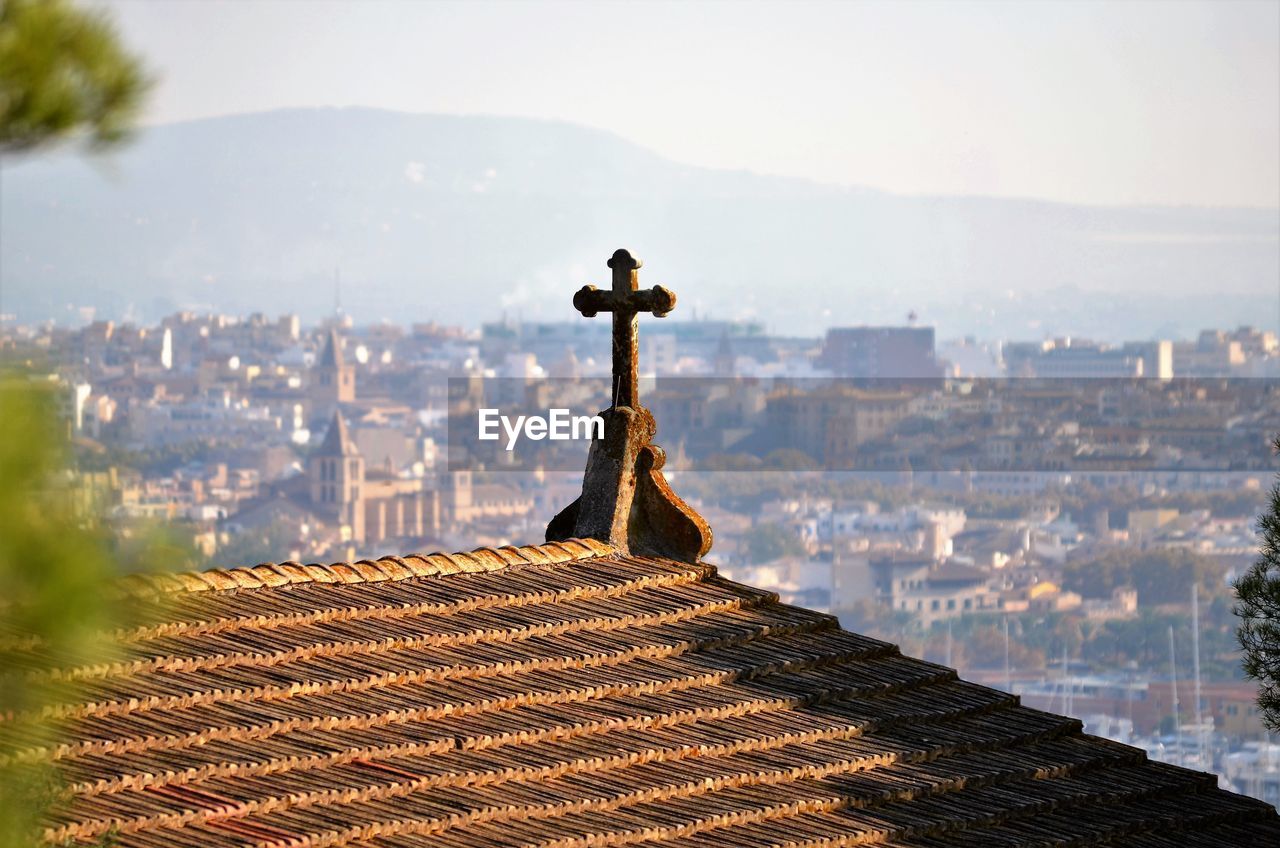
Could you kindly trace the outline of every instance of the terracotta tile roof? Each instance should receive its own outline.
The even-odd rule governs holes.
[[[62,693],[49,708],[62,730],[55,747],[30,748],[0,727],[0,748],[25,761],[53,758],[72,789],[48,830],[49,840],[93,840],[112,830],[118,846],[445,846],[715,846],[1132,844],[1150,846],[1280,844],[1280,825],[1270,806],[1217,790],[1213,776],[1149,762],[1141,751],[1082,734],[1079,722],[1020,706],[1016,697],[959,680],[953,670],[901,655],[895,646],[843,631],[830,616],[780,604],[776,595],[726,581],[710,565],[620,555],[600,542],[573,540],[548,545],[315,566],[292,563],[129,582],[137,622],[115,634],[123,656],[95,667],[33,670],[30,682]]]

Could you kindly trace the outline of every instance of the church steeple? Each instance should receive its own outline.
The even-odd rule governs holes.
[[[324,347],[313,369],[313,380],[312,391],[314,401],[319,405],[333,406],[337,404],[354,402],[356,395],[354,368],[345,362],[341,341],[335,329],[331,327],[327,332]]]
[[[346,423],[341,414],[335,411],[323,442],[316,451],[315,456],[338,457],[358,455],[359,451],[351,437]]]

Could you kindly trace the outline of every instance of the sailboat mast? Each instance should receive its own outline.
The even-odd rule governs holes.
[[[1009,625],[1007,616],[1003,620],[1004,630],[1004,662],[1005,684],[1006,692],[1012,693],[1010,670],[1009,630]]]
[[[1193,648],[1194,713],[1197,730],[1197,754],[1199,761],[1198,767],[1204,768],[1205,746],[1202,707],[1200,664],[1199,631],[1198,600],[1198,584],[1193,582],[1192,591],[1192,626]]]
[[[1068,648],[1064,640],[1062,665],[1063,669],[1063,693],[1064,713],[1070,715],[1073,709],[1073,684],[1069,675],[1069,667]]]
[[[948,619],[947,625],[945,660],[945,664],[948,668],[952,667],[952,622]]]
[[[1171,689],[1173,713],[1175,732],[1175,741],[1178,759],[1177,764],[1182,765],[1182,744],[1180,722],[1180,706],[1178,693],[1177,680],[1176,654],[1174,638],[1174,630],[1172,624],[1168,628],[1168,633],[1170,652],[1171,680]]]

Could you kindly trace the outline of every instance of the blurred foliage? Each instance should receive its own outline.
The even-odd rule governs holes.
[[[0,711],[9,723],[5,738],[21,748],[46,744],[52,729],[36,718],[49,692],[30,683],[18,667],[18,656],[29,656],[32,645],[40,657],[71,663],[100,662],[110,654],[100,635],[117,623],[120,610],[107,589],[116,569],[105,534],[89,526],[78,512],[67,481],[65,441],[56,411],[54,389],[14,377],[0,377],[0,540]],[[7,764],[0,768],[0,846],[30,846],[44,808],[57,796],[58,780],[51,770]]]
[[[962,629],[958,635],[953,631],[951,652],[954,664],[969,668],[1003,669],[1005,644],[1003,622],[987,620],[973,623],[972,627]],[[1009,659],[1010,669],[1043,668],[1046,662],[1045,648],[1027,643],[1020,637],[1029,623],[1033,628],[1036,622],[1010,621]],[[944,623],[931,629],[929,644],[926,654],[942,659],[946,653],[946,627]]]
[[[1238,639],[1244,653],[1243,666],[1246,674],[1260,683],[1258,703],[1265,723],[1270,729],[1280,731],[1280,479],[1271,491],[1269,508],[1259,517],[1260,557],[1247,573],[1238,580],[1235,586],[1239,603],[1235,611],[1239,619]],[[1280,436],[1274,442],[1275,450],[1280,453]]]
[[[205,556],[195,548],[190,523],[157,519],[139,519],[128,523],[114,522],[110,525],[110,550],[116,574],[153,573],[194,570],[207,565]]]
[[[194,441],[136,449],[126,448],[115,444],[105,445],[94,443],[76,445],[76,461],[79,468],[86,471],[105,470],[111,468],[127,468],[137,470],[147,476],[164,476],[194,460],[202,459],[214,446],[209,441]]]
[[[755,564],[767,563],[788,556],[801,556],[807,553],[803,544],[792,530],[782,525],[771,523],[760,523],[751,528],[746,534],[743,541],[748,561]]]
[[[927,634],[913,613],[893,609],[877,600],[870,598],[861,598],[851,606],[835,610],[843,628],[848,630],[897,644],[903,653],[912,656],[924,656]]]
[[[0,0],[0,153],[25,152],[82,134],[91,146],[102,147],[118,143],[128,135],[150,84],[138,58],[126,51],[118,41],[114,26],[104,13],[80,8],[67,0]]]
[[[1115,589],[1127,586],[1137,589],[1139,606],[1189,602],[1189,594],[1193,581],[1201,586],[1203,598],[1226,594],[1229,590],[1224,578],[1227,567],[1219,560],[1181,548],[1163,548],[1151,550],[1112,549],[1092,559],[1069,562],[1063,569],[1063,586],[1087,598],[1108,598]]]
[[[297,541],[297,534],[291,526],[282,522],[274,522],[260,529],[247,529],[230,537],[209,560],[209,565],[230,568],[280,561],[283,557]]]
[[[166,525],[145,521],[120,534],[96,509],[96,502],[84,500],[73,463],[65,419],[59,415],[57,383],[32,381],[25,376],[0,373],[0,714],[5,720],[4,749],[0,751],[0,848],[31,848],[48,808],[62,797],[62,776],[49,764],[33,758],[7,759],[11,753],[47,746],[57,729],[39,716],[50,700],[65,695],[58,687],[34,682],[31,669],[50,665],[75,666],[108,662],[118,655],[108,633],[132,624],[130,604],[113,586],[123,572],[151,572],[192,567],[198,559],[186,538]],[[110,833],[97,844],[111,845]]]
[[[27,848],[35,844],[48,807],[61,796],[62,779],[52,765],[9,755],[46,746],[56,730],[39,716],[54,692],[30,678],[30,665],[99,663],[113,655],[110,640],[102,637],[120,622],[125,609],[110,586],[120,567],[100,517],[87,509],[83,481],[73,472],[65,421],[59,415],[56,384],[32,382],[27,375],[0,370],[0,713],[5,723],[4,750],[0,750],[0,848]],[[110,146],[126,138],[149,86],[139,60],[121,47],[111,23],[103,12],[81,9],[67,0],[0,0],[0,154],[28,152],[69,139],[83,139],[92,147]],[[151,543],[148,535],[137,539],[129,564],[134,570],[153,567],[176,552]],[[100,843],[112,844],[110,833]]]

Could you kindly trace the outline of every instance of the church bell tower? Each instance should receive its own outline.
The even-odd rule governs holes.
[[[364,461],[349,433],[340,412],[335,412],[324,442],[308,457],[308,473],[311,501],[317,511],[332,518],[340,525],[348,529],[350,541],[363,544],[365,537]]]

